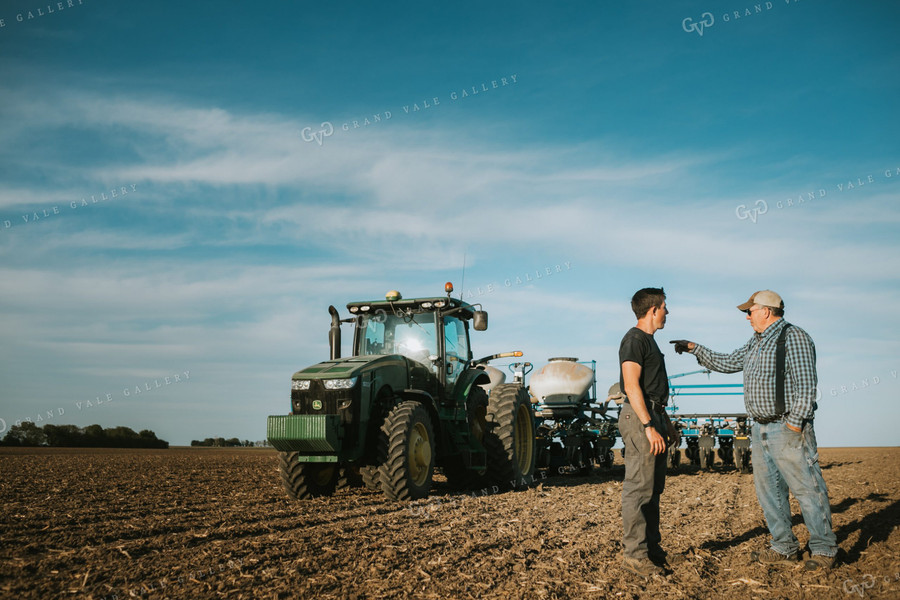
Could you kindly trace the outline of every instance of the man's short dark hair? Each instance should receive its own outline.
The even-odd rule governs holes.
[[[646,315],[648,311],[654,308],[660,308],[665,300],[666,296],[663,288],[643,288],[635,293],[631,301],[631,306],[634,313],[639,320]]]
[[[783,317],[784,315],[784,308],[769,307],[772,312],[773,316],[778,317]]]

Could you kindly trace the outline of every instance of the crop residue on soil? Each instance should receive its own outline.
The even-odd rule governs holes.
[[[662,499],[663,543],[669,552],[684,558],[667,577],[644,582],[620,570],[622,458],[611,470],[585,477],[538,475],[530,489],[519,492],[453,492],[438,478],[430,498],[409,503],[389,502],[380,494],[356,487],[329,498],[298,502],[289,499],[281,488],[275,452],[255,449],[88,450],[0,448],[0,597],[7,598],[495,598],[900,598],[900,448],[821,449],[821,460],[830,492],[842,563],[827,573],[749,564],[749,553],[766,545],[768,534],[754,494],[752,476],[725,469],[704,473],[689,465],[669,474]],[[795,532],[803,545],[808,537],[794,500]]]

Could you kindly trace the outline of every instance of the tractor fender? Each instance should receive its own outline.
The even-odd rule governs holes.
[[[385,386],[391,390],[403,390],[409,386],[409,379],[405,361],[399,360],[397,361],[380,361],[372,365],[372,368],[367,371],[365,375],[372,394],[372,399],[381,398]],[[372,407],[376,409],[381,407]]]
[[[397,395],[403,400],[411,400],[423,404],[431,417],[435,431],[440,430],[440,421],[438,415],[437,406],[433,397],[425,391],[414,389],[403,389]]]
[[[432,423],[433,432],[435,433],[436,443],[444,438],[442,434],[443,430],[442,423],[437,409],[437,405],[433,397],[429,394],[421,390],[413,389],[405,389],[398,392],[397,395],[401,400],[409,400],[417,402],[423,405],[428,413]]]
[[[394,405],[400,394],[400,390],[405,390],[409,385],[409,381],[405,358],[390,356],[389,361],[379,360],[363,373],[363,419],[370,421],[370,427],[377,429]]]
[[[483,369],[471,368],[462,372],[459,376],[451,394],[451,400],[458,406],[463,406],[466,399],[471,391],[471,388],[476,385],[490,384],[490,377]]]

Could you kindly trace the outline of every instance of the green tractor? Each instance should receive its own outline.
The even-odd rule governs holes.
[[[331,358],[292,375],[291,414],[268,417],[267,435],[271,445],[280,451],[280,472],[287,494],[297,499],[329,495],[354,479],[394,500],[413,500],[428,496],[436,467],[441,470],[452,486],[521,489],[531,480],[535,465],[535,427],[529,396],[522,383],[505,384],[486,363],[498,357],[521,356],[521,352],[508,352],[473,360],[469,336],[470,322],[476,331],[487,330],[487,313],[450,296],[454,288],[449,282],[445,287],[446,296],[405,299],[396,291],[389,292],[384,300],[348,303],[350,318],[342,320],[334,306],[328,307],[332,320],[329,336]],[[351,323],[354,329],[352,356],[341,358],[341,323]]]

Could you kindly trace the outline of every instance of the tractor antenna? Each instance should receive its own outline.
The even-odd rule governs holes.
[[[464,284],[465,271],[466,261],[466,252],[464,252],[464,258],[462,272],[460,290],[460,300],[463,300]]]

